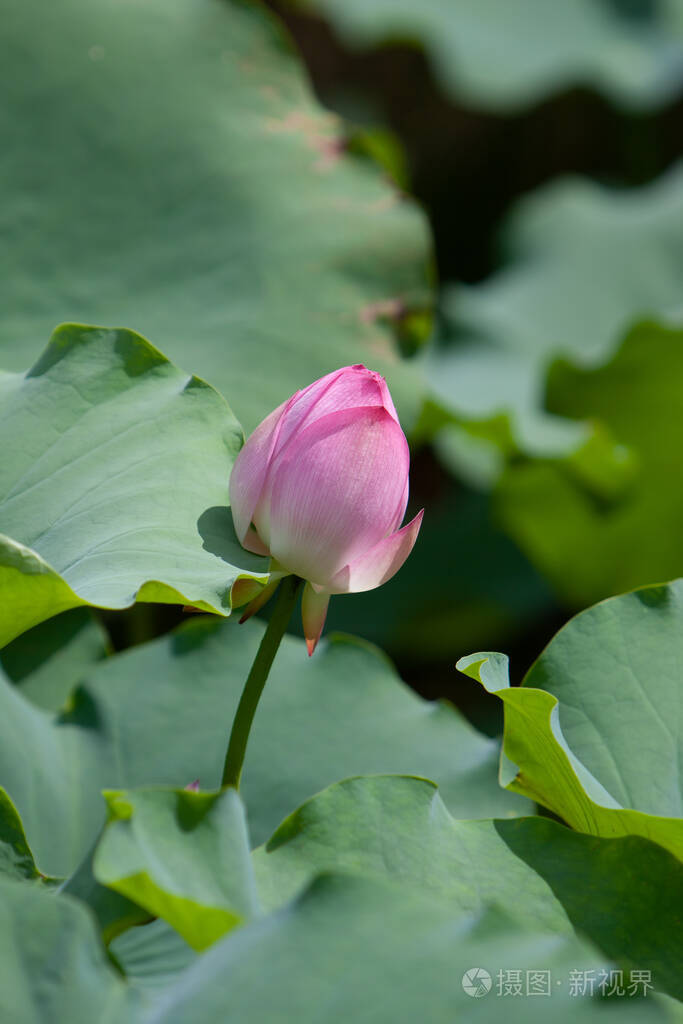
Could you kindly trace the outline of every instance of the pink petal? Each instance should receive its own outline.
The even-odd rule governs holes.
[[[333,372],[315,381],[309,386],[293,395],[287,404],[275,448],[272,453],[273,457],[281,452],[295,433],[310,425],[313,421],[331,413],[353,408],[370,407],[383,407],[398,424],[399,420],[384,377],[359,363]]]
[[[276,457],[282,453],[290,441],[323,416],[350,408],[376,407],[385,409],[398,426],[398,418],[385,381],[379,374],[357,364],[330,373],[295,394],[265,419],[252,434],[237,457],[230,480],[230,497],[235,529],[240,542],[248,549],[262,555],[269,555],[270,521],[268,502],[260,504],[270,469]],[[403,515],[404,507],[397,512],[397,526]],[[252,527],[252,521],[257,526],[258,534]]]
[[[268,557],[270,556],[270,550],[263,542],[256,531],[250,526],[245,536],[241,542],[243,547],[256,554]]]
[[[304,428],[312,418],[313,413],[317,414],[316,410],[319,403],[324,403],[323,408],[331,405],[333,411],[336,405],[328,399],[325,403],[325,397],[332,391],[337,380],[345,371],[341,369],[324,376],[303,389],[295,393],[286,404],[286,414],[283,418],[283,423],[278,438],[277,445],[273,452],[273,456],[279,454],[297,430]]]
[[[419,532],[424,510],[422,510],[412,521],[400,530],[381,540],[362,555],[346,566],[331,580],[329,588],[332,593],[352,592],[356,593],[373,589],[388,581],[401,567],[412,550]]]
[[[312,655],[319,640],[325,623],[330,596],[329,594],[319,594],[307,583],[304,589],[302,599],[302,617],[303,629],[309,656]]]
[[[405,486],[397,510],[388,532],[392,533],[399,528],[404,518],[409,496],[409,476],[406,477]]]
[[[385,379],[378,374],[375,374],[380,391],[381,398],[383,406],[396,422],[399,423],[398,416]]]
[[[403,432],[383,406],[340,411],[323,417],[295,436],[274,463],[268,482],[271,493],[264,496],[264,504],[270,504],[270,550],[279,562],[290,571],[324,587],[339,570],[373,546],[390,532],[404,500],[409,467],[409,451]]]
[[[377,372],[369,370],[362,364],[355,364],[344,368],[315,383],[301,393],[302,397],[324,382],[329,381],[328,386],[315,392],[315,418],[348,408],[375,407],[383,407],[398,424],[398,419],[394,405],[384,378]]]
[[[284,411],[288,403],[283,403],[266,418],[251,435],[239,453],[233,467],[229,484],[230,502],[235,530],[240,543],[259,554],[268,554],[267,548],[263,545],[250,527],[264,484],[273,447],[277,439],[278,428]],[[260,551],[254,545],[260,545]]]

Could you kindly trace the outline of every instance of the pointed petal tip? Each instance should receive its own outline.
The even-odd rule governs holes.
[[[330,597],[330,593],[316,593],[311,584],[307,582],[302,597],[302,621],[307,650],[310,658],[315,650],[321,635],[326,618]]]
[[[423,508],[408,524],[382,540],[358,559],[343,568],[331,581],[332,593],[359,592],[375,589],[392,578],[401,567],[411,552],[419,533],[424,513]]]

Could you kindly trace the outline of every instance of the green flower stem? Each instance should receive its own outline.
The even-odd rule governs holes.
[[[222,783],[224,787],[231,786],[238,790],[249,736],[254,716],[274,659],[296,603],[303,580],[296,576],[291,575],[284,578],[281,584],[272,616],[263,636],[243,690],[233,723],[225,760]]]

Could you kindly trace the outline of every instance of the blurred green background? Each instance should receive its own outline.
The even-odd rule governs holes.
[[[400,0],[326,0],[296,5],[279,0],[271,5],[285,20],[303,55],[319,99],[359,128],[393,176],[421,202],[432,228],[438,283],[434,336],[424,359],[434,405],[424,424],[426,435],[439,425],[432,443],[416,447],[412,480],[412,508],[427,506],[425,524],[415,556],[382,592],[331,603],[330,626],[361,633],[386,647],[411,683],[427,695],[448,694],[483,727],[495,728],[495,712],[451,670],[455,657],[475,648],[510,651],[513,676],[518,681],[555,630],[576,610],[609,595],[683,572],[680,427],[683,399],[683,256],[683,133],[683,3],[648,0],[589,0],[552,5],[532,0],[405,3]]]
[[[1,367],[15,372],[31,365],[59,320],[121,324],[140,331],[185,369],[200,374],[224,393],[248,432],[279,400],[337,365],[360,361],[386,372],[413,449],[411,510],[427,509],[419,542],[402,572],[379,591],[332,601],[327,628],[356,633],[381,645],[419,693],[452,698],[481,728],[496,732],[500,723],[480,687],[455,673],[456,659],[477,649],[508,650],[517,681],[554,632],[577,610],[616,592],[683,575],[683,496],[680,467],[683,444],[683,34],[683,0],[423,0],[270,1],[263,39],[226,33],[213,0],[190,10],[152,0],[137,7],[133,23],[113,0],[66,0],[56,8],[5,5],[2,79],[13,92],[2,114],[0,185],[8,198],[3,214]],[[176,608],[144,605],[102,616],[117,649],[164,632],[185,614]]]

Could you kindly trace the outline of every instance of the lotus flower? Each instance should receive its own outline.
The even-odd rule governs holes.
[[[274,558],[272,581],[247,611],[263,604],[284,574],[295,574],[306,580],[302,601],[303,626],[309,654],[313,653],[324,626],[330,595],[372,590],[392,578],[413,548],[422,520],[422,510],[409,524],[400,528],[408,501],[409,448],[384,378],[359,364],[330,373],[297,393],[271,413],[254,431],[237,457],[230,480],[230,499],[236,534],[245,549]]]

